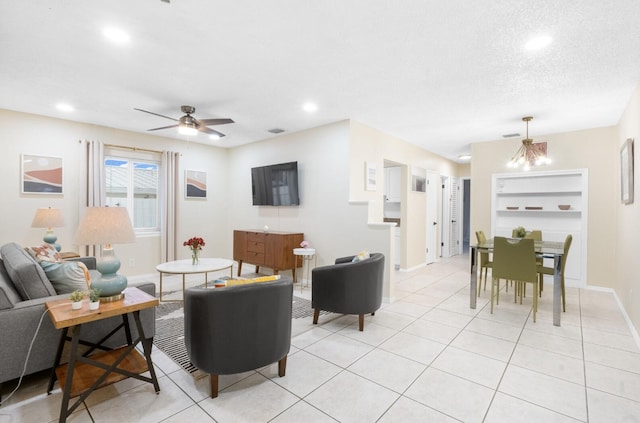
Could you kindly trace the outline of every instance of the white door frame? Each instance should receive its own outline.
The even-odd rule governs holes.
[[[438,246],[439,240],[439,225],[438,206],[440,195],[440,188],[441,184],[440,176],[438,173],[427,171],[427,184],[426,207],[426,264],[430,264],[436,262],[439,256],[439,250]]]
[[[441,183],[441,210],[439,222],[443,222],[440,224],[441,236],[441,251],[440,256],[445,258],[450,256],[450,227],[451,223],[450,212],[450,177],[442,174],[440,179]]]

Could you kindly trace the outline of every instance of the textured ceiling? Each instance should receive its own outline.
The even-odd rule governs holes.
[[[278,127],[290,132],[351,118],[454,160],[470,150],[469,143],[498,139],[509,133],[525,133],[521,116],[534,115],[529,130],[534,139],[547,134],[616,124],[640,77],[640,0],[535,1],[401,0],[285,0],[265,1],[215,0],[130,1],[33,0],[0,2],[0,108],[39,114],[141,132],[173,122],[133,110],[139,108],[178,118],[181,104],[196,106],[195,118],[231,117],[237,123],[213,127],[228,136],[216,142],[199,133],[196,141],[221,146],[235,146],[275,136],[266,131]],[[131,41],[122,47],[109,42],[101,33],[106,26],[116,26],[131,34]],[[531,36],[547,34],[554,40],[545,50],[527,51],[524,46]],[[70,102],[76,111],[66,114],[55,109],[56,102]],[[316,113],[305,113],[300,106],[308,100],[318,104]],[[174,130],[162,130],[155,134],[185,140]]]

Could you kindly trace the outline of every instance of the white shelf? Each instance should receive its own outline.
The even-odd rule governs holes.
[[[544,196],[553,195],[581,195],[582,191],[569,190],[565,191],[533,191],[501,192],[497,192],[496,195],[501,196],[533,196],[540,195]]]
[[[525,210],[521,209],[519,210],[497,210],[498,213],[543,213],[566,214],[575,214],[575,213],[579,214],[582,212],[579,210]]]
[[[567,262],[565,277],[569,286],[586,286],[586,272],[588,189],[588,172],[586,169],[559,171],[527,172],[504,174],[494,174],[492,178],[492,207],[491,236],[511,236],[512,229],[521,225],[527,230],[542,230],[544,240],[563,242],[569,233],[574,237]],[[559,210],[558,205],[571,205],[571,210]],[[543,207],[539,210],[526,210],[525,207]],[[506,207],[519,207],[519,210],[507,210]]]

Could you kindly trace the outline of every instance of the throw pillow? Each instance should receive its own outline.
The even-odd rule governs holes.
[[[224,285],[225,286],[230,286],[241,285],[260,282],[274,281],[280,279],[281,275],[273,275],[269,276],[265,276],[253,278],[231,279],[224,280],[222,279],[218,279],[214,281],[214,285],[219,287]]]
[[[47,243],[45,243],[39,246],[29,247],[25,247],[26,251],[40,263],[45,262],[59,263],[63,261],[62,260],[60,255],[55,248],[55,247]]]
[[[368,250],[364,250],[354,256],[352,262],[357,262],[365,260],[369,258],[370,258],[370,254]]]
[[[57,294],[61,294],[70,293],[76,290],[85,290],[89,288],[91,279],[88,268],[81,262],[64,262],[58,263],[44,261],[40,263]]]
[[[48,279],[42,268],[32,256],[22,247],[15,243],[9,243],[0,247],[0,251],[6,271],[17,292],[23,300],[28,300],[55,295],[57,294]]]

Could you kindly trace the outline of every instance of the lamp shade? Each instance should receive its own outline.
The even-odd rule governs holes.
[[[36,228],[55,228],[64,226],[64,220],[60,209],[48,207],[49,208],[38,208],[32,222],[31,227]]]
[[[112,244],[134,243],[136,240],[134,231],[128,214],[126,208],[114,207],[89,207],[85,209],[85,214],[80,223],[75,236],[76,243],[80,245],[93,245]]]

